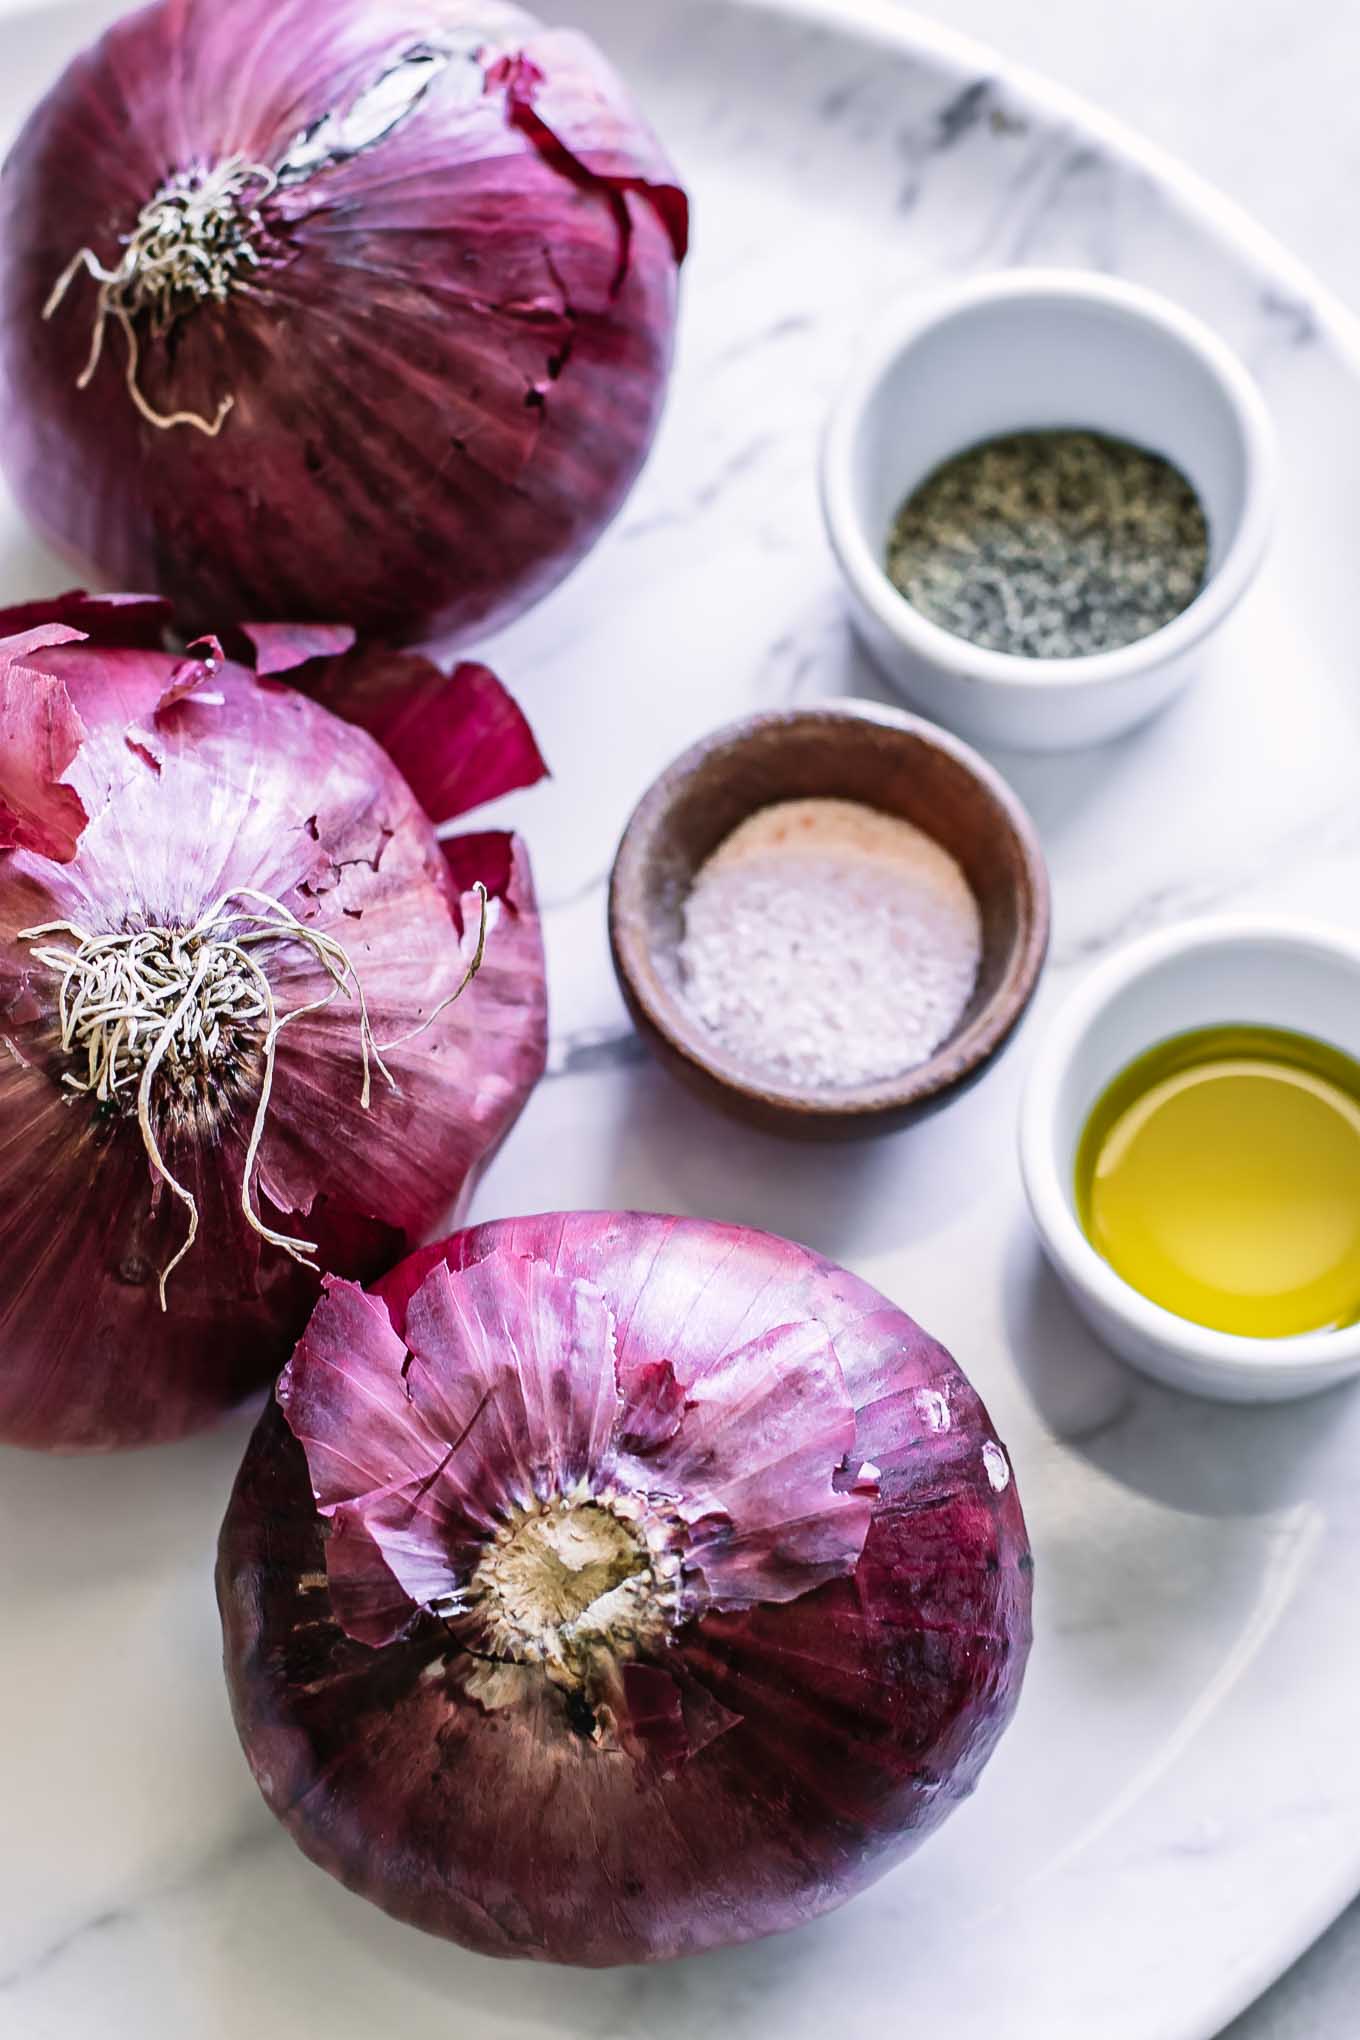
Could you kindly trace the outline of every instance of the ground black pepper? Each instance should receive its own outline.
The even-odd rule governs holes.
[[[936,468],[908,497],[894,523],[886,552],[889,577],[905,597],[929,620],[980,647],[1035,658],[1068,658],[1118,649],[1159,629],[1187,607],[1204,584],[1209,538],[1203,507],[1186,477],[1166,459],[1120,439],[1081,429],[1052,429],[1011,433],[969,448]]]

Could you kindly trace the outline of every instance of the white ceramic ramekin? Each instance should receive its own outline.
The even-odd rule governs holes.
[[[1204,640],[1226,617],[1249,585],[1265,548],[1273,489],[1273,431],[1259,391],[1235,357],[1208,328],[1152,292],[1106,276],[1077,272],[1012,269],[922,294],[887,320],[833,408],[822,450],[822,501],[829,537],[847,583],[855,625],[879,667],[913,706],[975,741],[1028,750],[1067,750],[1109,739],[1159,709],[1191,677]],[[1188,608],[1157,632],[1116,651],[1064,660],[1038,660],[979,648],[925,619],[892,585],[883,566],[888,534],[901,502],[943,459],[1002,432],[1063,426],[1088,428],[1126,439],[1172,460],[1193,484],[1207,512],[1211,552],[1205,586]]]
[[[1090,1245],[1077,1216],[1074,1182],[1075,1153],[1088,1112],[1110,1081],[1139,1054],[1161,1040],[1190,1029],[1224,1023],[1272,1025],[1313,1034],[1360,1059],[1360,941],[1325,927],[1287,922],[1224,919],[1190,923],[1131,944],[1095,970],[1067,1000],[1044,1035],[1027,1076],[1020,1125],[1020,1163],[1032,1214],[1050,1262],[1090,1326],[1123,1357],[1163,1382],[1228,1401],[1276,1401],[1307,1394],[1360,1374],[1360,1325],[1284,1339],[1254,1339],[1202,1327],[1168,1312],[1129,1286]]]

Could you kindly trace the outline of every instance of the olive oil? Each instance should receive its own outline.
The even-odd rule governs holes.
[[[1158,1045],[1126,1068],[1098,1100],[1085,1126],[1076,1160],[1078,1214],[1090,1241],[1121,1277],[1148,1298],[1185,1319],[1231,1333],[1272,1339],[1348,1325],[1360,1318],[1360,1065],[1344,1052],[1305,1035],[1265,1027],[1218,1026],[1179,1035]]]

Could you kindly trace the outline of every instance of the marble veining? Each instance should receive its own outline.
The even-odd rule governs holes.
[[[1330,1699],[1360,1680],[1360,1401],[1350,1392],[1268,1412],[1198,1406],[1131,1376],[1089,1339],[1037,1258],[1016,1181],[1012,1136],[1025,1041],[947,1113],[890,1142],[803,1151],[729,1125],[688,1098],[640,1051],[607,960],[603,889],[614,844],[636,798],[669,758],[706,729],[754,707],[887,691],[851,638],[815,502],[815,451],[824,410],[866,327],[896,296],[985,263],[1082,263],[1165,289],[1210,320],[1259,375],[1285,448],[1280,519],[1267,570],[1184,700],[1156,722],[1099,752],[996,760],[1034,811],[1054,871],[1056,940],[1031,1030],[1087,964],[1132,934],[1211,908],[1278,908],[1354,922],[1360,864],[1351,520],[1360,494],[1360,379],[1329,307],[1072,114],[923,39],[717,0],[573,0],[563,5],[631,75],[693,185],[697,228],[674,397],[653,461],[615,530],[559,594],[485,649],[524,699],[556,777],[493,815],[528,831],[542,880],[554,1029],[549,1076],[479,1192],[477,1212],[616,1204],[699,1212],[769,1226],[848,1262],[943,1337],[988,1398],[1025,1500],[1036,1545],[1038,1638],[1021,1714],[976,1797],[921,1856],[846,1910],[789,1939],[651,1973],[555,1974],[485,1963],[405,1931],[312,1871],[269,1821],[236,1748],[220,1680],[210,1582],[213,1538],[250,1418],[153,1458],[79,1466],[0,1455],[0,1560],[9,1673],[0,1696],[0,2032],[17,2040],[370,2040],[375,2032],[444,2040],[819,2040],[847,2017],[966,2040],[1202,2040],[1271,1978],[1360,1882],[1360,1768],[1349,1714]],[[102,11],[97,5],[33,16],[16,75],[25,96]],[[13,598],[64,579],[6,509],[0,517],[1,592]],[[0,125],[21,111],[13,79],[0,83]]]

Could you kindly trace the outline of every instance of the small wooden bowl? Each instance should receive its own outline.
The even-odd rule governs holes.
[[[611,876],[609,919],[613,961],[628,1009],[644,1041],[693,1091],[751,1124],[804,1139],[834,1139],[878,1133],[920,1117],[974,1082],[1012,1034],[1032,996],[1045,955],[1049,928],[1049,885],[1033,823],[1004,781],[969,747],[923,719],[864,701],[756,714],[703,738],[673,763],[643,796],[623,833]],[[803,797],[841,797],[905,818],[930,835],[958,860],[980,906],[983,946],[977,985],[953,1033],[928,1060],[889,1079],[854,1087],[782,1086],[725,1051],[684,1002],[678,960],[686,898],[699,867],[743,819],[772,803]]]

